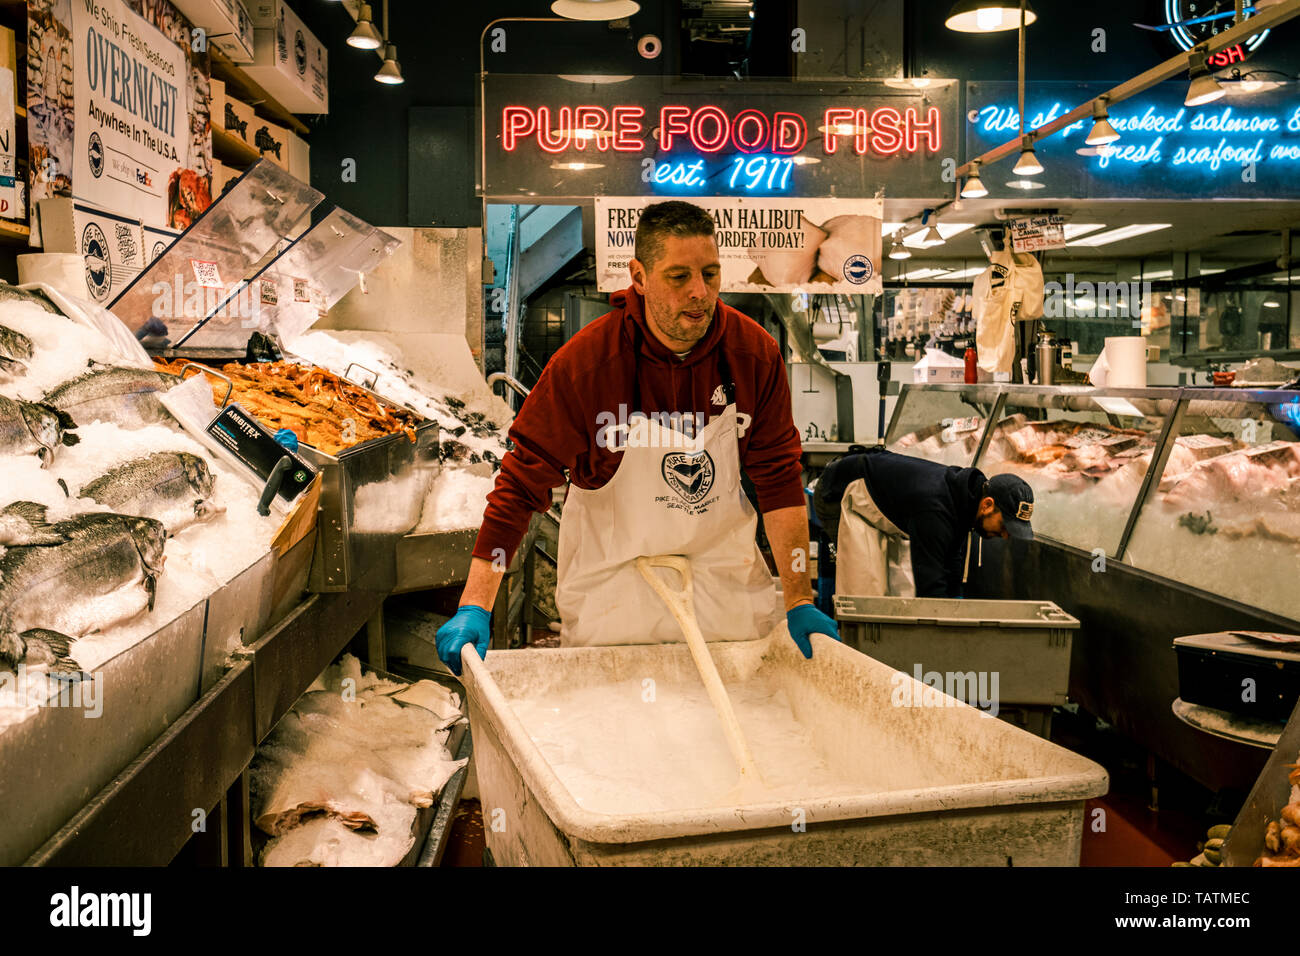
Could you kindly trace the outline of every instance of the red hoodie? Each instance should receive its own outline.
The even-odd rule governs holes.
[[[758,323],[719,300],[708,332],[682,361],[650,334],[644,315],[644,299],[632,287],[611,295],[614,310],[589,324],[553,355],[508,432],[515,448],[504,457],[472,555],[491,561],[497,548],[512,559],[533,513],[549,508],[552,488],[565,484],[565,468],[574,484],[587,490],[602,487],[618,469],[622,453],[604,448],[596,439],[602,425],[619,416],[620,403],[632,411],[702,414],[705,423],[723,411],[719,349],[725,349],[739,413],[753,417],[738,443],[743,468],[756,487],[761,512],[806,504],[801,479],[801,441],[794,424],[785,364],[775,341]],[[635,327],[639,325],[642,339],[639,378],[642,409],[633,409]]]

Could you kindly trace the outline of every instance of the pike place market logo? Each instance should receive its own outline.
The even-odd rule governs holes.
[[[91,132],[88,143],[88,160],[91,173],[95,178],[100,178],[104,170],[105,159],[104,154],[104,149],[101,138],[97,132]]]
[[[863,284],[870,280],[874,272],[874,268],[869,258],[861,255],[853,255],[846,262],[843,270],[845,278],[853,284]]]
[[[664,455],[662,466],[662,472],[665,483],[685,501],[690,504],[698,503],[709,493],[714,482],[715,474],[715,463],[707,451],[693,453],[675,452]]]
[[[92,299],[97,302],[102,301],[108,293],[111,287],[110,255],[107,239],[100,227],[92,222],[84,229],[81,244],[81,252],[85,260],[86,277],[87,287]]]

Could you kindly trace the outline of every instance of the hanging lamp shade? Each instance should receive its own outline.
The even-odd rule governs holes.
[[[1020,21],[1020,4],[1011,0],[960,0],[952,8],[945,22],[946,27],[957,32],[976,33],[991,33],[1018,29]],[[1035,23],[1037,15],[1027,3],[1025,10],[1025,26]]]
[[[627,18],[637,13],[641,7],[633,0],[554,0],[550,8],[555,14],[571,19],[593,21],[606,21]]]
[[[396,44],[387,44],[385,52],[385,61],[374,78],[376,81],[390,85],[397,85],[405,83],[397,59]]]
[[[373,24],[371,7],[367,4],[363,3],[360,8],[358,19],[355,29],[346,41],[348,45],[356,49],[371,50],[378,50],[384,47],[384,40]]]

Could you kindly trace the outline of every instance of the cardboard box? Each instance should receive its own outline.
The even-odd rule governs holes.
[[[226,87],[224,81],[213,77],[210,81],[210,100],[209,104],[210,118],[213,125],[224,128],[224,106],[226,98]]]
[[[5,67],[16,73],[17,64],[16,53],[17,55],[15,32],[7,27],[0,27],[0,67]]]
[[[311,175],[309,155],[309,147],[306,141],[289,130],[285,130],[285,147],[287,154],[287,169],[290,174],[303,183],[309,185]]]
[[[228,185],[238,178],[243,171],[227,165],[219,161],[215,161],[212,175],[211,192],[214,201],[224,193]]]
[[[86,296],[101,304],[110,303],[145,267],[145,247],[144,234],[140,221],[112,214],[85,203],[66,198],[43,199],[37,202],[44,252],[80,253],[86,260]]]
[[[325,47],[282,0],[254,0],[251,10],[255,26],[253,63],[245,68],[246,74],[265,89],[278,103],[291,112],[313,114],[328,113],[328,59]]]
[[[142,229],[144,242],[144,255],[146,266],[153,263],[181,234],[181,230],[144,225]]]
[[[279,125],[259,117],[253,129],[253,145],[261,155],[287,171],[289,167],[289,154],[286,141],[288,131]]]
[[[173,4],[196,26],[206,30],[210,44],[218,49],[237,65],[252,62],[254,49],[253,40],[253,21],[241,0],[173,0]]]
[[[221,126],[226,132],[252,146],[258,124],[262,122],[255,114],[253,107],[231,97],[225,97]]]

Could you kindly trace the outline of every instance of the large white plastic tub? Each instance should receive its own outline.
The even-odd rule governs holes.
[[[484,662],[471,652],[464,655],[466,685],[488,849],[501,865],[1078,865],[1085,800],[1107,792],[1108,774],[1097,764],[947,697],[943,707],[893,706],[895,688],[906,685],[918,701],[925,687],[909,676],[821,635],[814,636],[814,659],[805,661],[782,629],[763,640],[709,645],[725,683],[765,678],[783,689],[799,721],[808,727],[824,760],[848,781],[864,768],[887,785],[831,798],[812,793],[797,801],[647,813],[609,814],[582,809],[559,780],[511,708],[510,701],[541,698],[577,687],[649,678],[669,684],[699,680],[685,644],[492,651]],[[801,811],[807,829],[797,831]]]

